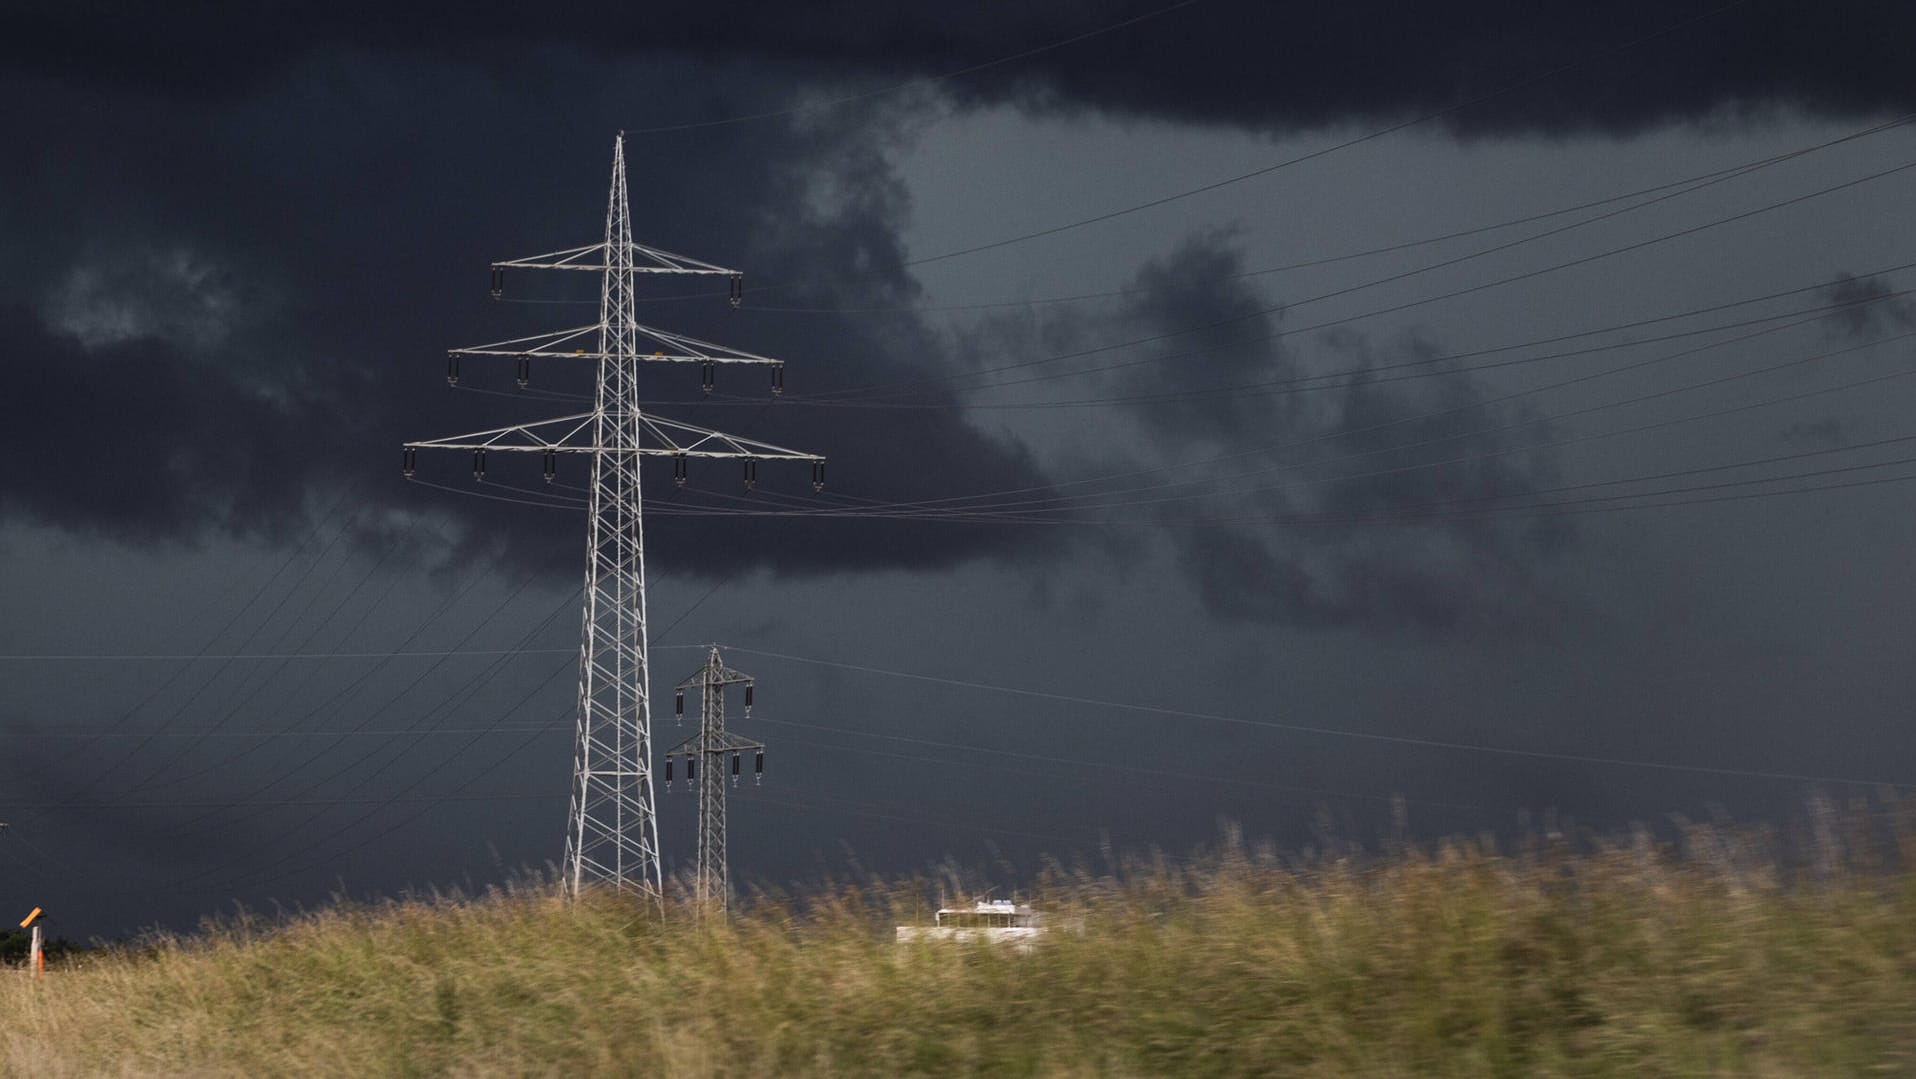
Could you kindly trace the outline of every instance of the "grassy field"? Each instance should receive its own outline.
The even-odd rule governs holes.
[[[1538,842],[1501,854],[1476,841],[1366,855],[1337,849],[1298,859],[1233,846],[1183,863],[1144,858],[1099,874],[1056,872],[1024,898],[1082,925],[1021,956],[989,945],[895,945],[892,924],[924,921],[940,890],[929,881],[851,884],[790,897],[752,896],[730,920],[698,919],[679,903],[662,915],[606,895],[568,905],[537,884],[485,895],[345,906],[274,924],[234,924],[140,948],[73,956],[36,984],[16,970],[0,977],[0,1068],[16,1076],[508,1075],[1755,1076],[1916,1075],[1916,871],[1916,829],[1889,826],[1881,809],[1819,831],[1799,857],[1768,836],[1692,827],[1679,844]]]

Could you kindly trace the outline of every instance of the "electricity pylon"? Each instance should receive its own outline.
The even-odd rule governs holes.
[[[457,383],[461,356],[508,355],[517,357],[520,384],[528,381],[532,356],[596,361],[597,383],[592,412],[403,445],[403,470],[411,477],[420,448],[470,451],[476,479],[483,480],[488,452],[542,453],[545,479],[552,482],[560,454],[587,454],[591,464],[574,766],[563,877],[570,895],[599,883],[661,897],[662,881],[652,774],[640,458],[671,455],[682,486],[688,457],[743,459],[747,487],[756,481],[756,462],[764,458],[811,461],[815,488],[822,487],[824,458],[649,415],[639,409],[638,369],[645,362],[699,363],[709,394],[718,364],[770,364],[775,394],[782,389],[783,362],[640,325],[635,318],[635,276],[642,273],[728,276],[734,307],[743,295],[740,272],[632,242],[622,132],[616,141],[603,243],[492,264],[492,290],[499,296],[508,267],[600,273],[600,321],[591,325],[448,352],[448,379]]]
[[[698,688],[701,698],[699,732],[667,752],[667,780],[670,784],[673,757],[684,757],[687,780],[698,796],[698,844],[695,871],[695,896],[699,909],[724,913],[729,899],[726,780],[728,770],[734,785],[741,772],[745,752],[753,753],[753,775],[763,775],[764,745],[726,731],[724,693],[726,686],[745,685],[745,716],[749,721],[754,687],[753,677],[723,665],[717,646],[711,647],[706,664],[675,688],[675,710],[682,716],[686,689]]]

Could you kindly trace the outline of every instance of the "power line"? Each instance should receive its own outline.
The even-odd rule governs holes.
[[[929,402],[799,399],[807,407],[886,410],[1037,411],[1069,408],[1177,404],[1223,396],[1257,397],[1343,390],[1355,385],[1373,386],[1415,379],[1451,377],[1626,349],[1796,319],[1782,330],[1806,323],[1806,316],[1835,315],[1916,294],[1916,289],[1906,289],[1659,334],[1479,364],[1458,365],[1454,362],[1605,335],[1691,318],[1814,291],[1827,291],[1832,283],[1825,281],[1759,296],[1700,307],[1681,312],[1531,340],[1430,355],[1397,362],[1296,375],[1244,383],[1154,393],[1060,400],[995,402],[966,400]],[[1101,373],[1207,354],[1229,347],[1260,342],[1243,341],[1101,365],[1091,370]],[[981,392],[1071,377],[1087,372],[1071,371],[1029,376],[976,387]],[[1911,269],[1916,263],[1906,263],[1858,276],[1880,277]]]
[[[371,808],[353,820],[299,850],[288,853],[266,865],[228,880],[224,887],[234,887],[247,882],[279,879],[308,867],[347,856],[412,823],[446,799],[439,795],[407,800],[422,803],[416,812],[331,855],[275,875],[270,872],[313,848],[337,838],[385,810],[399,798],[411,794],[478,741],[478,737],[504,729],[506,719],[543,687],[543,682],[515,704],[501,711],[494,723],[472,732],[474,737],[396,792],[396,797],[370,801]],[[552,723],[525,727],[529,734],[503,755],[453,788],[453,795],[464,792],[507,763],[516,760],[540,737],[560,728],[557,723],[571,714],[570,708]],[[730,580],[727,576],[679,614],[659,636],[666,636]],[[167,884],[169,891],[216,876],[219,870],[207,870]],[[324,806],[287,831],[297,831],[315,823],[329,806]],[[704,646],[660,644],[652,647],[667,650],[690,649]]]
[[[1645,208],[1777,165],[1911,124],[1916,114],[1904,115],[1815,144],[1712,171],[1566,207],[1526,215],[1429,237],[1222,275],[1221,280],[1241,280],[1389,254],[1534,223],[1646,196],[1659,196],[1605,213],[1401,274],[1364,283],[1357,288],[1366,288],[1524,245]],[[992,310],[1075,303],[1144,294],[1150,290],[1134,287],[1088,293],[969,304],[862,306],[789,306],[752,304],[742,309],[756,312],[802,314],[924,313]],[[652,298],[658,300],[695,298],[680,296]]]
[[[1454,290],[1299,327],[1273,331],[1205,350],[1256,343],[1341,326],[1387,314],[1393,314],[1525,281],[1643,249],[1783,209],[1916,168],[1915,160],[1782,200],[1620,246]],[[935,376],[852,387],[821,394],[796,396],[792,400],[802,402],[840,400],[852,395],[894,394],[914,388],[938,385],[1155,343],[1244,322],[1355,290],[1356,286],[1282,304],[1269,305],[1190,327],[1031,359]],[[1107,369],[1093,365],[1056,376],[1076,377]]]
[[[1420,378],[1448,377],[1662,343],[1815,314],[1841,312],[1881,301],[1890,297],[1866,297],[1688,329],[1483,364],[1454,365],[1454,361],[1492,355],[1609,334],[1684,319],[1831,287],[1828,281],[1776,293],[1552,336],[1452,352],[1428,354],[1411,360],[1306,373],[1243,383],[1200,386],[1189,389],[1077,399],[1016,401],[864,399],[797,398],[794,404],[815,408],[948,411],[1041,411],[1055,409],[1185,403],[1219,397],[1258,397],[1340,390],[1358,384],[1371,385]],[[1319,325],[1089,367],[1005,380],[969,388],[978,393],[1205,356],[1228,349],[1274,343],[1280,338],[1327,327]],[[1423,368],[1423,374],[1385,378],[1378,375]],[[740,399],[716,402],[722,404],[758,404]],[[1056,358],[1079,358],[1077,354],[1044,358],[1040,363]]]
[[[1883,382],[1916,373],[1906,369],[1840,384],[1684,416],[1550,440],[1509,446],[1479,453],[1362,472],[1289,480],[1233,491],[1237,495],[1387,476],[1485,461],[1522,453],[1660,429]],[[1063,496],[928,510],[922,503],[872,504],[846,509],[793,509],[766,512],[793,516],[868,517],[931,520],[1038,522],[1041,514],[1118,509],[1208,497],[1208,490],[1113,502],[1075,504]],[[1552,416],[1539,416],[1507,424],[1441,435],[1415,442],[1376,447],[1309,462],[1312,466],[1379,456],[1485,434],[1500,433],[1614,409],[1798,367],[1916,336],[1914,330],[1885,339],[1869,342],[1599,404]],[[1195,479],[1069,497],[1087,500],[1195,485]],[[1559,491],[1689,475],[1698,470],[1682,470],[1654,475],[1596,481],[1555,489]],[[1866,448],[1867,444],[1804,452],[1756,462],[1763,463]],[[1275,471],[1283,465],[1253,468],[1225,478],[1240,479]],[[1622,368],[1583,375],[1543,389],[1615,374]],[[1516,492],[1507,497],[1531,497],[1554,489]],[[1666,355],[1629,366],[1636,367],[1673,358]],[[1301,445],[1327,440],[1329,435],[1291,443]],[[1535,390],[1512,394],[1485,404],[1527,395]],[[1271,518],[1259,518],[1260,523],[1277,523]],[[1076,523],[1105,523],[1080,519]]]
[[[1362,516],[1287,516],[1198,519],[1156,519],[1147,523],[1173,528],[1212,528],[1254,525],[1270,527],[1335,528],[1422,526],[1505,517],[1547,517],[1690,507],[1874,487],[1916,480],[1916,474],[1847,482],[1826,483],[1716,497],[1650,499],[1692,491],[1715,490],[1719,485],[1476,510],[1414,513],[1391,512]],[[1045,519],[1021,517],[877,515],[880,520],[935,520],[980,525],[1020,525],[1054,527],[1133,527],[1146,522],[1099,519]],[[688,508],[676,511],[671,515],[726,517],[767,516],[796,516],[772,511]],[[836,516],[869,519],[875,515],[847,513]],[[1828,475],[1855,469],[1835,469],[1806,475]],[[1639,502],[1615,504],[1617,498],[1636,498]],[[1777,477],[1776,482],[1803,477]]]
[[[1748,0],[1735,0],[1581,60],[1559,65],[1542,73],[1457,104],[1423,114],[1332,145],[1224,179],[1137,204],[1044,229],[906,261],[904,267],[924,265],[1006,247],[1108,221],[1158,207],[1299,165],[1420,125],[1457,114],[1545,82],[1600,59],[1610,58],[1706,21],[1745,4]]]
[[[1312,485],[1397,475],[1464,464],[1473,464],[1525,453],[1661,429],[1865,386],[1916,374],[1916,369],[1905,369],[1837,385],[1782,395],[1771,399],[1613,429],[1502,447],[1484,452],[1369,471],[1288,480],[1235,491],[1239,496]],[[1916,330],[1895,336],[1623,398],[1552,415],[1540,415],[1510,423],[1435,436],[1423,440],[1366,449],[1308,462],[1316,466],[1386,455],[1489,434],[1502,434],[1721,386],[1749,378],[1785,371],[1915,337]],[[1037,513],[1084,509],[1109,509],[1161,504],[1207,497],[1207,491],[1114,502],[1072,504],[1062,497],[985,504],[977,510],[953,509],[952,513]],[[1170,481],[1164,483],[1070,497],[1088,500],[1191,485],[1201,481]],[[1674,358],[1661,358],[1572,378],[1539,389],[1559,388]],[[1274,463],[1234,473],[1227,479],[1244,479],[1276,471],[1286,466]],[[1484,407],[1535,392],[1526,391],[1480,403]],[[1815,449],[1804,456],[1832,451]],[[1838,453],[1858,447],[1838,447]]]
[[[322,535],[326,525],[335,519],[347,498],[343,492],[314,528],[308,537],[255,594],[208,642],[206,649],[250,608],[293,563],[298,561],[302,552]],[[349,520],[339,530],[267,613],[247,635],[243,643],[249,643],[256,638],[300,588],[351,525]],[[89,769],[82,790],[93,792],[111,775],[134,759],[151,741],[147,737],[117,759],[98,768]],[[178,720],[185,711],[228,667],[223,663],[160,723],[162,730]],[[132,709],[122,714],[113,726],[123,726],[139,708],[162,692],[175,679],[170,677]],[[54,761],[55,765],[74,760],[98,747],[97,738],[75,747]],[[45,813],[36,813],[25,822],[30,824],[40,819]],[[358,520],[358,512],[351,520]]]
[[[517,498],[442,484],[422,479],[415,475],[407,477],[407,482],[413,484],[463,496],[550,509],[557,509],[576,512],[588,504],[586,499],[559,499],[559,495],[550,501],[528,498]],[[526,494],[537,493],[522,489],[512,488]]]
[[[872,516],[919,520],[1030,521],[1030,513],[1071,510],[1064,497],[1051,497],[1014,502],[958,507],[935,505],[966,500],[959,498],[902,503],[873,503],[854,508],[760,511],[783,515],[841,517]],[[1370,457],[1481,434],[1506,431],[1643,402],[1809,364],[1836,356],[1872,348],[1912,336],[1905,334],[1813,355],[1749,371],[1744,371],[1591,406],[1558,416],[1541,416],[1519,422],[1432,437],[1421,442],[1379,447],[1312,463],[1323,464],[1342,459]],[[1757,403],[1741,405],[1668,420],[1501,449],[1481,454],[1402,466],[1380,471],[1332,476],[1321,482],[1333,482],[1485,460],[1516,453],[1661,428],[1715,417],[1904,377],[1908,371],[1901,371],[1788,395]],[[1646,360],[1490,399],[1482,404],[1493,404],[1570,384],[1608,376],[1789,327],[1784,325],[1736,339]],[[1107,491],[1073,498],[1107,498],[1112,495],[1181,486],[1198,481],[1175,481],[1122,491]],[[1200,494],[1105,504],[1104,508],[1117,508],[1204,496]],[[1303,445],[1359,432],[1331,432],[1289,444]],[[1254,489],[1265,490],[1291,486],[1307,481],[1293,481]],[[1253,475],[1274,470],[1277,466],[1264,466],[1239,475]],[[1458,410],[1454,408],[1410,419],[1427,418]],[[1369,429],[1395,425],[1407,421],[1399,419]],[[1032,507],[1016,515],[1007,513],[1021,506]],[[1135,474],[1168,470],[1159,468],[1142,470]],[[1224,458],[1248,455],[1234,452]],[[1075,523],[1106,523],[1098,521],[1080,521]]]
[[[293,720],[294,727],[358,693],[386,664],[381,663],[353,678],[327,698],[317,703]],[[451,595],[406,638],[406,644],[414,640],[488,576],[485,572],[475,572],[469,576],[467,584]],[[260,747],[256,745],[230,754],[211,764],[173,778],[173,782],[181,783],[223,772],[234,763],[249,756]],[[378,708],[364,714],[359,722],[363,725],[371,723],[439,668],[443,659],[431,664],[403,689],[387,698]],[[506,597],[458,643],[462,646],[473,638],[487,623],[521,594],[534,580],[536,574],[528,573]],[[166,764],[151,771],[144,781],[133,789],[145,789],[164,773]],[[167,764],[175,763],[197,746],[189,744]],[[302,758],[296,768],[308,763],[312,758]]]
[[[259,602],[286,571],[298,561],[308,546],[318,539],[345,503],[347,495],[344,491],[302,540],[265,581],[255,589],[253,595],[224,622],[206,641],[199,653],[204,655],[226,634],[255,603]],[[185,674],[186,668],[181,666],[132,707],[121,714],[111,726],[119,728]],[[83,745],[54,760],[52,765],[62,764],[91,749],[91,745]]]
[[[416,531],[419,521],[415,519],[411,528],[391,541],[380,556],[316,626],[293,648],[294,652],[303,651],[339,614],[374,576],[379,573],[404,542]],[[213,725],[215,729],[222,728],[263,691],[287,665],[287,660],[281,659],[256,682],[252,690],[228,708]],[[318,588],[304,610],[290,623],[271,648],[279,652],[300,620],[352,560],[348,555]],[[194,743],[183,748],[179,755],[155,767],[145,780],[135,784],[131,791],[143,790],[159,775],[198,744]],[[317,668],[309,668],[287,696],[295,697],[311,680]],[[362,624],[375,608],[370,606],[354,624],[354,628]],[[395,575],[380,596],[382,601],[398,581]]]
[[[265,879],[279,879],[305,868],[341,858],[370,845],[417,820],[444,799],[436,795],[418,799],[426,804],[409,816],[392,824],[330,856]],[[508,762],[518,759],[522,752],[541,736],[556,728],[553,724],[525,728],[531,732],[499,759],[452,788],[455,794],[467,790]],[[474,737],[426,773],[401,788],[400,794],[405,795],[416,789],[478,740]],[[730,580],[729,576],[715,585],[677,616],[659,636],[666,636]],[[391,803],[379,803],[359,817],[316,841],[312,846],[331,841],[384,810]],[[505,717],[515,713],[519,704],[500,712],[500,720],[475,734],[488,734],[499,728]],[[263,873],[257,870],[228,882],[227,887],[260,879]],[[700,645],[653,645],[655,649],[688,649],[705,647]],[[292,859],[290,853],[265,867],[266,873]],[[316,813],[294,828],[303,828],[319,819]],[[213,874],[204,873],[179,883],[191,883]],[[520,703],[531,698],[529,693]],[[571,715],[569,710],[560,717]]]
[[[1065,223],[981,244],[904,261],[902,267],[924,265],[1015,245],[1135,214],[1297,166],[1380,139],[1388,135],[1460,113],[1551,80],[1563,74],[1624,53],[1702,23],[1747,4],[1750,0],[1732,0],[1719,6],[1577,60],[1570,61],[1464,101],[1432,111],[1314,150],[1255,169],[1135,204]],[[755,287],[759,291],[791,287],[801,281],[789,281]]]
[[[101,810],[202,809],[257,809],[374,804],[382,808],[399,803],[522,800],[556,800],[562,796],[555,792],[528,792],[429,795],[392,797],[386,796],[252,800],[158,800],[142,802],[113,801],[95,802],[36,802],[20,803],[23,807],[47,810]]]
[[[505,729],[506,718],[517,714],[524,705],[540,692],[571,664],[562,664],[514,703],[501,711],[497,720],[487,727],[467,731],[469,736],[465,743],[439,759],[437,763],[402,787],[394,799],[372,799],[374,807],[359,817],[307,846],[306,850],[344,834],[389,806],[394,801],[421,787],[484,737]],[[464,791],[509,760],[515,759],[520,752],[541,736],[560,728],[547,724],[513,729],[530,731],[528,735],[503,757],[456,787],[455,791]],[[666,637],[731,580],[733,575],[728,575],[709,588],[667,625],[659,636]],[[376,750],[369,752],[317,782],[310,783],[292,797],[296,799],[310,799],[330,782],[368,760]],[[413,741],[374,772],[361,778],[347,793],[359,790],[417,745],[423,736],[435,729],[405,731],[415,736]],[[481,687],[503,669],[496,667],[477,684],[431,711],[435,712],[448,709],[473,698]],[[350,849],[356,849],[407,824],[438,803],[432,799],[420,799],[428,803],[420,811]],[[563,603],[524,636],[522,643],[534,639],[565,609]],[[287,777],[288,773],[254,789],[247,797],[255,799]],[[320,814],[316,813],[287,830],[289,835],[317,822]],[[211,815],[209,811],[173,830],[175,837]],[[656,645],[657,649],[672,650],[700,647],[694,645]],[[549,650],[522,648],[511,650],[512,654],[543,653]],[[269,863],[268,869],[284,864],[291,854]],[[210,871],[178,883],[188,883],[213,875]],[[338,802],[330,802],[321,804],[329,807]],[[484,622],[493,621],[490,615]]]
[[[393,694],[377,709],[364,713],[355,725],[339,732],[333,743],[316,753],[305,753],[288,768],[254,786],[248,797],[260,796],[286,782],[312,764],[316,764],[332,749],[342,744],[344,737],[371,724],[418,686],[439,667],[436,661],[398,692]],[[440,712],[448,713],[473,698],[501,674],[502,664],[495,666],[478,679],[461,687],[460,691],[426,712],[422,720]],[[384,744],[376,744],[365,752],[321,778],[307,783],[300,790],[300,796],[311,796],[380,752]],[[537,577],[536,571],[526,575],[517,588],[472,628],[461,643],[472,638],[494,621]],[[569,595],[542,621],[536,624],[522,639],[522,644],[541,634],[573,601]],[[256,743],[252,748],[228,757],[214,767],[221,769],[265,743]],[[181,831],[199,822],[204,816],[181,826]],[[416,732],[412,746],[417,745],[424,733]],[[563,664],[547,681],[565,668]],[[364,778],[353,790],[363,786]]]
[[[504,648],[494,649],[407,650],[358,652],[300,653],[239,653],[207,656],[151,653],[85,653],[0,655],[0,661],[165,661],[196,660],[270,660],[277,659],[318,660],[513,656],[533,654],[573,654],[576,648]],[[659,649],[682,649],[704,647],[700,645],[653,645]]]
[[[962,818],[926,813],[914,806],[908,811],[874,801],[826,798],[812,801],[759,791],[755,799],[788,808],[861,817],[893,824],[929,825],[948,828],[961,832],[1011,836],[1072,845],[1083,842],[1082,838],[1055,832],[1044,832],[982,823],[969,813]],[[1038,814],[1026,814],[1043,822],[1060,824],[1092,834],[1103,833],[1126,834],[1105,826],[1082,822],[1060,821]]]
[[[214,728],[194,728],[170,730],[152,735],[163,738],[254,739],[304,739],[328,737],[393,737],[411,735],[488,734],[502,732],[543,731],[564,729],[551,725],[523,725],[477,728],[421,728],[417,727],[296,730],[238,730]],[[20,739],[58,739],[100,737],[144,737],[150,732],[132,731],[108,731],[104,728],[70,728],[59,730],[32,730],[10,729],[4,731],[5,737]]]
[[[1738,337],[1672,353],[1667,353],[1596,372],[1588,372],[1542,385],[1512,392],[1470,404],[1446,407],[1358,427],[1326,432],[1313,436],[1215,455],[1200,461],[1141,468],[1095,477],[965,495],[906,501],[864,500],[864,508],[874,513],[903,514],[916,519],[935,519],[949,511],[994,511],[999,507],[1063,502],[1067,498],[1101,497],[1120,492],[1104,491],[1094,495],[1070,496],[1055,494],[1063,489],[1186,469],[1196,464],[1207,464],[1246,458],[1275,451],[1301,448],[1337,439],[1372,433],[1409,423],[1441,418],[1468,408],[1501,404],[1557,389],[1644,368],[1806,324],[1812,320],[1805,318],[1798,321],[1772,327]],[[1490,428],[1479,428],[1420,443],[1402,444],[1329,459],[1333,461],[1397,451],[1419,445],[1488,433],[1505,431],[1565,417],[1559,416]],[[1644,325],[1775,298],[1825,286],[1819,285],[1790,290],[1763,297],[1641,321],[1633,325]],[[1615,346],[1600,346],[1508,361],[1514,363],[1586,354],[1616,347],[1629,347],[1627,343]],[[1857,347],[1828,352],[1764,370],[1772,371],[1874,346],[1884,342],[1871,342]],[[982,499],[1046,492],[1045,498],[1010,504],[999,502],[981,506],[976,505]],[[1582,409],[1569,415],[1580,415],[1667,395],[1667,392]],[[1191,481],[1171,481],[1126,489],[1131,492],[1155,490],[1179,486]],[[1857,302],[1854,306],[1865,306],[1908,294],[1909,290],[1899,291]],[[1705,332],[1773,321],[1770,316],[1711,328]],[[1620,433],[1631,433],[1648,428],[1632,427],[1621,431],[1581,437],[1569,441],[1578,441]],[[1449,358],[1500,351],[1523,346],[1499,346],[1476,353],[1452,353]],[[1713,385],[1747,376],[1746,374],[1695,384],[1691,388]],[[1771,403],[1799,399],[1825,391],[1814,391],[1808,394],[1777,399]],[[1601,331],[1588,331],[1550,340],[1566,340]],[[1876,272],[1883,275],[1908,267],[1906,265]],[[1708,418],[1726,413],[1704,413],[1694,419]],[[1652,343],[1669,337],[1643,339],[1637,343]],[[1852,304],[1830,305],[1830,309],[1848,309]],[[1806,313],[1813,315],[1826,309],[1816,308]],[[923,509],[925,516],[906,512]],[[1672,337],[1690,336],[1693,331],[1687,331]],[[1848,386],[1866,384],[1872,380],[1865,380]],[[1556,443],[1530,446],[1538,449]],[[1252,475],[1269,468],[1252,469]],[[1806,312],[1792,312],[1789,318]]]
[[[1115,772],[1127,775],[1205,783],[1220,783],[1282,794],[1343,798],[1389,803],[1398,797],[1282,783],[1223,775],[1213,772],[1202,773],[1129,765],[1113,762],[1005,749],[797,721],[761,718],[757,721],[802,730],[812,730],[992,756],[1044,765],[1057,764]],[[851,751],[942,765],[971,764],[946,758],[899,755],[845,746],[813,743],[821,747],[838,751]],[[1421,799],[1404,799],[1411,803],[1458,810],[1482,811],[1485,807]]]
[[[727,644],[726,648],[746,654],[881,676],[1085,706],[1260,729],[1442,750],[1605,766],[1637,768],[1788,782],[1885,786],[1903,789],[1916,788],[1916,783],[1704,765],[1644,759],[1516,748],[1488,744],[1360,731],[1109,700],[960,679],[891,670]]]

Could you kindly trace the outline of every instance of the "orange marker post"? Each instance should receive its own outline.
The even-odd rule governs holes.
[[[42,908],[36,906],[19,925],[23,928],[31,927],[29,966],[31,976],[37,979],[44,977],[43,927],[35,922],[38,917],[43,913]]]

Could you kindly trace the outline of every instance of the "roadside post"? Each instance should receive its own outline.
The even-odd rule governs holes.
[[[30,928],[29,972],[32,979],[44,978],[43,926],[38,920],[43,912],[41,907],[35,907],[19,925],[23,928]]]

